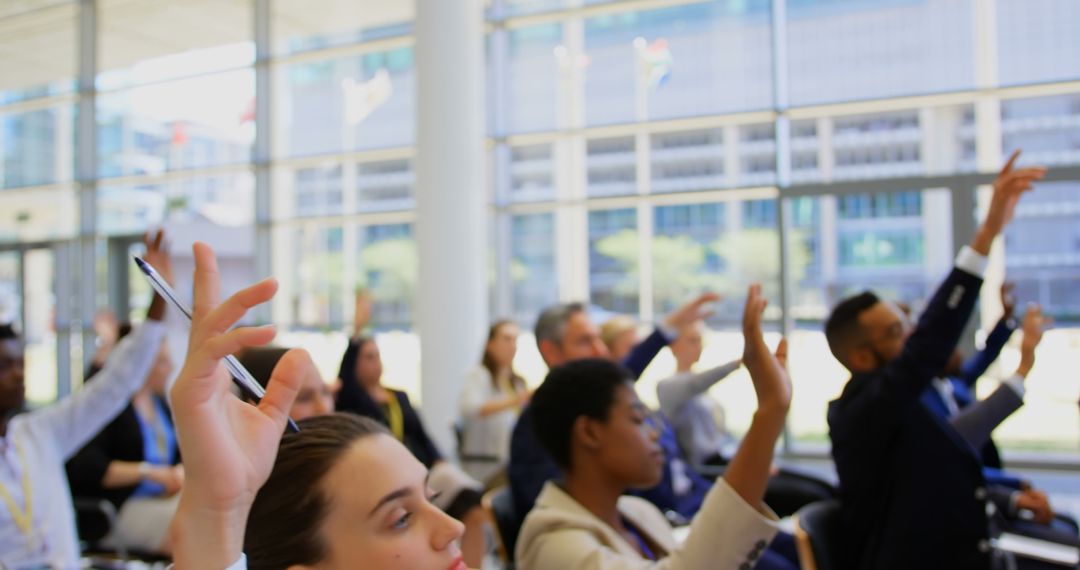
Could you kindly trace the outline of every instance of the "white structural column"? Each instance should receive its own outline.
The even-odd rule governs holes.
[[[421,380],[424,420],[429,431],[448,458],[454,457],[450,426],[456,418],[458,397],[466,370],[477,364],[488,322],[488,307],[486,286],[488,246],[485,191],[483,21],[482,0],[417,0],[416,42],[417,88],[417,136],[416,233],[419,256],[418,321],[421,345]]]

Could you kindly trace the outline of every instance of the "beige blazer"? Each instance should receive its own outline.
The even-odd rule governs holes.
[[[619,499],[618,508],[621,514],[669,554],[659,561],[644,560],[634,547],[612,528],[593,515],[552,481],[548,482],[525,520],[516,548],[516,565],[522,570],[734,570],[751,569],[777,532],[776,517],[771,511],[761,512],[750,506],[721,477],[710,491],[701,509],[693,519],[689,536],[682,544],[676,544],[670,525],[658,509],[643,499],[626,496]]]

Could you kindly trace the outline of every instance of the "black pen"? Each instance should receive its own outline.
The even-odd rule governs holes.
[[[192,318],[192,312],[183,302],[169,285],[156,271],[152,266],[137,256],[133,256],[137,265],[147,278],[154,290],[187,317],[190,322]],[[224,359],[225,364],[234,382],[245,396],[257,402],[265,396],[265,390],[242,365],[233,355],[227,355]],[[290,417],[287,426],[287,431],[298,432],[299,428]]]

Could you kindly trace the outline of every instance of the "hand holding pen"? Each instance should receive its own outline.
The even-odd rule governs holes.
[[[169,284],[167,280],[146,260],[135,257],[135,262],[147,278],[154,290],[164,299],[187,317],[189,321],[193,321],[193,313],[179,297]],[[235,383],[244,395],[255,402],[259,402],[265,395],[265,390],[239,362],[233,355],[229,354],[223,358],[225,366]],[[290,418],[286,426],[289,431],[299,431],[295,423]],[[215,289],[220,290],[220,284],[215,281],[219,278],[214,274]],[[163,269],[171,276],[171,264]]]

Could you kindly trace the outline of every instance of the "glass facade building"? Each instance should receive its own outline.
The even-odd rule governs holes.
[[[489,0],[486,11],[487,186],[451,190],[486,193],[490,207],[492,316],[510,316],[530,330],[538,310],[558,300],[584,300],[648,323],[704,288],[725,295],[710,321],[704,365],[740,354],[738,320],[746,284],[761,280],[770,299],[770,336],[789,335],[796,395],[786,442],[788,452],[818,453],[826,441],[825,406],[847,378],[826,348],[820,326],[832,303],[866,287],[919,308],[975,225],[992,174],[1012,149],[1024,148],[1023,163],[1049,165],[1052,179],[1025,201],[994,255],[970,348],[994,325],[1000,311],[993,284],[1014,280],[1020,302],[1039,302],[1058,322],[1041,349],[1026,405],[999,432],[1005,446],[1046,459],[1076,448],[1078,378],[1062,374],[1080,359],[1080,55],[1080,3],[1064,0]],[[280,324],[285,342],[309,347],[328,378],[334,375],[359,286],[375,293],[374,323],[386,356],[388,382],[417,390],[415,201],[416,83],[412,3],[344,0],[194,0],[189,2],[20,0],[0,6],[0,153],[0,318],[17,321],[28,337],[33,378],[62,378],[31,386],[31,399],[45,402],[77,386],[91,344],[90,318],[100,305],[136,312],[146,287],[126,270],[129,249],[148,225],[165,225],[177,246],[178,273],[190,272],[189,243],[200,238],[219,249],[229,289],[270,273],[283,285],[273,305],[253,318]],[[750,385],[737,379],[715,388],[736,432],[749,422]],[[528,337],[522,339],[520,369],[535,383],[544,371]],[[653,402],[652,382],[674,370],[670,355],[661,356],[641,383],[642,398]],[[1003,377],[1019,357],[1012,344],[989,375]]]

